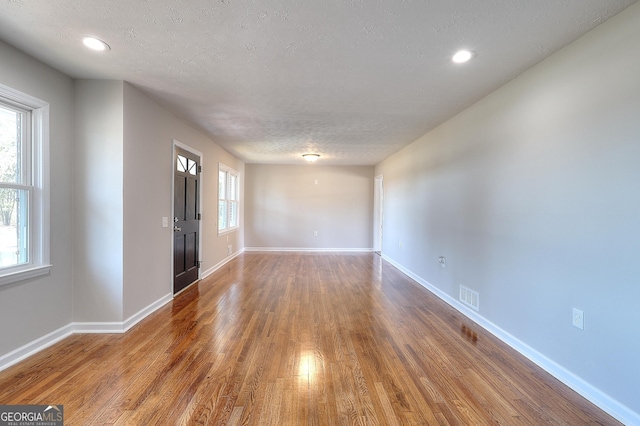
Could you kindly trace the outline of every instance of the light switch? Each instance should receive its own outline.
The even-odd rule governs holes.
[[[166,228],[168,227],[168,223],[169,223],[168,217],[162,217],[162,225],[165,229]]]

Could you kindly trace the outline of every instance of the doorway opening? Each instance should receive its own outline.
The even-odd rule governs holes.
[[[373,249],[377,254],[382,255],[383,223],[383,175],[379,175],[375,177],[374,184],[374,201],[373,224]]]

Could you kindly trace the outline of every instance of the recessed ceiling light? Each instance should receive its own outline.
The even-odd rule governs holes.
[[[83,44],[87,47],[93,50],[100,51],[106,51],[110,50],[110,46],[106,43],[103,41],[93,37],[84,37],[83,40]]]
[[[302,157],[306,160],[311,163],[315,162],[320,156],[319,154],[309,153],[305,154],[303,154]]]
[[[452,60],[453,62],[458,63],[464,63],[470,60],[474,55],[474,53],[468,50],[460,50],[453,55]]]

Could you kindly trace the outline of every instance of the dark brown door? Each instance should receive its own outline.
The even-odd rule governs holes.
[[[174,294],[198,280],[199,256],[198,248],[199,244],[199,194],[200,158],[196,155],[176,147],[174,162],[174,228]]]

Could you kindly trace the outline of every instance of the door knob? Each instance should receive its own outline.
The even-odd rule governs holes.
[[[173,230],[175,231],[173,232],[177,232],[181,231],[181,228],[177,226],[174,226]]]

